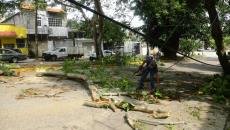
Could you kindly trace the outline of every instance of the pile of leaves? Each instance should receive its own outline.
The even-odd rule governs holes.
[[[90,78],[93,82],[97,84],[102,88],[106,90],[117,89],[118,89],[122,91],[131,91],[134,87],[134,82],[125,76],[121,75],[119,75],[119,77],[122,77],[118,79],[114,78],[110,71],[106,70],[106,66],[104,64],[102,65],[91,67],[91,63],[88,61],[81,61],[67,60],[63,62],[62,70],[66,73],[78,73],[83,74]]]
[[[230,98],[230,75],[226,76],[215,76],[212,78],[208,79],[208,81],[202,86],[200,90],[203,94],[207,94],[212,95],[213,99],[217,102],[223,102],[227,99],[225,98]]]
[[[101,66],[96,69],[91,71],[91,73],[90,78],[96,83],[103,88],[108,90],[109,88],[109,90],[118,88],[119,90],[124,91],[132,91],[132,90],[134,87],[134,82],[125,76],[121,75],[119,76],[122,78],[116,79],[115,79],[111,73],[105,69],[105,66]]]

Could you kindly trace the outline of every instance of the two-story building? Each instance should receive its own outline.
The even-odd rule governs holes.
[[[46,9],[42,10],[38,10],[37,20],[38,48],[38,53],[40,57],[42,53],[42,52],[48,50],[49,46],[51,46],[56,43],[54,42],[56,41],[60,41],[65,39],[68,38],[67,20],[67,15],[64,9],[60,7],[47,7]],[[35,13],[34,8],[33,10],[31,6],[24,6],[21,11],[10,17],[6,19],[1,23],[4,23],[11,24],[24,27],[27,28],[27,40],[29,47],[30,53],[31,55],[35,54],[36,50],[35,37]]]

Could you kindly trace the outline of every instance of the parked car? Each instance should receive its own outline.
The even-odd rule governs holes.
[[[112,51],[110,50],[109,50],[103,50],[103,56],[111,56],[116,54]],[[93,54],[90,54],[89,60],[91,60],[91,61],[96,59],[96,53],[91,53]]]
[[[27,56],[23,54],[10,49],[4,49],[0,48],[0,61],[7,61],[13,63],[18,63],[16,62],[21,61],[27,59]]]

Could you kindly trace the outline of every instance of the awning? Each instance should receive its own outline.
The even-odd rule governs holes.
[[[16,37],[16,32],[10,32],[6,31],[2,32],[0,30],[0,37]]]
[[[49,12],[56,13],[64,13],[65,12],[62,8],[54,7],[47,7],[47,9],[45,9]]]

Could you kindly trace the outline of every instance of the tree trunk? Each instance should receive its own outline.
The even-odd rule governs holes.
[[[96,26],[96,39],[95,39],[97,43],[97,48],[96,50],[97,58],[99,58],[103,57],[102,49],[101,48],[102,40],[104,21],[103,17],[99,16],[97,16],[98,20],[98,29]],[[100,0],[94,0],[95,7],[97,12],[102,13],[100,14],[104,14],[102,10],[101,4]]]
[[[227,57],[224,46],[223,41],[223,39],[221,27],[219,19],[216,8],[215,7],[215,0],[205,0],[205,8],[206,8],[208,12],[211,25],[211,30],[212,36],[215,41],[215,42],[217,49],[217,56],[218,54],[219,61],[223,69],[225,75],[230,74],[230,63]]]
[[[94,42],[94,46],[97,58],[98,58],[102,57],[100,55],[98,45],[99,47],[98,42],[98,35],[97,31],[96,18],[97,20],[95,13],[91,21],[92,31],[91,31],[93,35]]]
[[[37,60],[39,55],[38,52],[38,28],[37,21],[38,15],[37,17],[38,13],[38,2],[39,1],[35,0],[35,55]]]
[[[171,59],[176,59],[177,57],[177,55],[176,54],[179,48],[179,42],[180,34],[179,34],[175,32],[168,40],[167,42],[166,40],[166,44],[167,45],[163,46],[163,50],[162,50],[164,54],[164,57]]]

